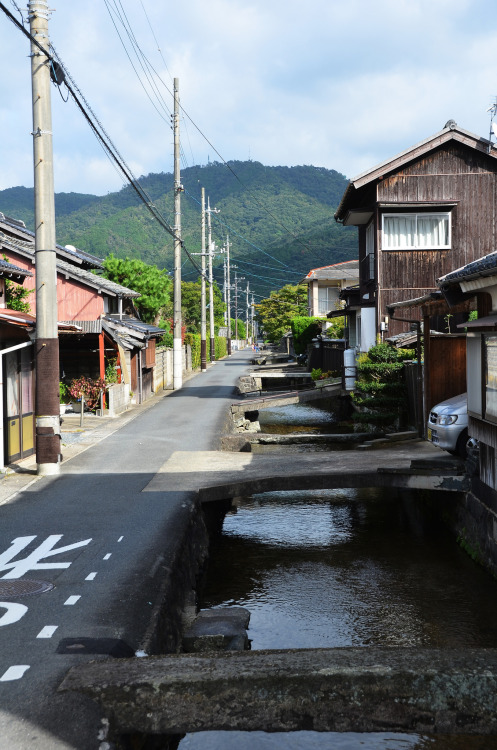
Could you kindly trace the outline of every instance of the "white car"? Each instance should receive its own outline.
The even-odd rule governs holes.
[[[466,445],[468,436],[467,394],[464,393],[442,402],[433,407],[430,413],[427,428],[428,439],[442,449],[462,457],[466,457]]]

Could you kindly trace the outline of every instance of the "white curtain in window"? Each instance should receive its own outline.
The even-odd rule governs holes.
[[[417,246],[422,248],[427,247],[448,247],[448,217],[438,216],[428,216],[418,215],[417,220]]]
[[[318,287],[318,314],[323,315],[332,310],[335,309],[336,301],[338,300],[339,290],[337,287]]]
[[[383,246],[387,249],[404,248],[413,247],[415,240],[416,218],[415,216],[410,217],[406,216],[389,216],[384,218],[383,233]]]

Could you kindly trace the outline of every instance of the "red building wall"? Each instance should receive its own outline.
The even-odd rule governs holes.
[[[104,311],[104,297],[95,290],[72,278],[68,278],[62,273],[57,273],[57,282],[58,320],[97,320]],[[34,263],[25,258],[7,250],[5,254],[8,260],[18,266],[35,274]],[[26,278],[23,286],[32,291],[27,300],[30,305],[30,313],[36,315],[35,282],[35,276]]]

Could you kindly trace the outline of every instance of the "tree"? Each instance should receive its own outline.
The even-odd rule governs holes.
[[[26,313],[30,313],[30,305],[27,299],[32,290],[26,288],[19,284],[8,279],[5,279],[5,303],[7,308],[17,311]],[[3,258],[6,262],[10,261],[4,253]]]
[[[169,302],[171,287],[171,281],[166,270],[153,265],[149,265],[138,259],[120,259],[111,254],[104,260],[104,275],[107,279],[140,293],[141,297],[134,302],[144,321],[157,325],[161,317],[162,311]]]
[[[231,328],[231,337],[236,339],[236,333],[238,336],[238,340],[246,339],[246,322],[239,318],[238,319],[230,318]]]
[[[295,317],[307,315],[307,287],[303,285],[292,285],[288,284],[277,291],[271,292],[270,297],[263,300],[256,306],[257,317],[266,336],[273,343],[277,343],[286,332],[290,331],[291,321]]]
[[[184,321],[188,331],[194,333],[200,333],[201,329],[201,283],[199,279],[197,282],[182,282],[182,313]],[[226,307],[223,301],[220,289],[215,282],[213,288],[214,310],[214,318],[215,326],[223,325],[224,313]],[[208,306],[209,294],[208,285],[206,285],[206,303]],[[207,329],[209,326],[209,311],[206,307]]]

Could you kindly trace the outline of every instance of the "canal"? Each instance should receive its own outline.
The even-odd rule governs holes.
[[[239,499],[225,518],[222,533],[213,544],[200,602],[201,609],[239,605],[251,610],[249,634],[252,649],[321,648],[387,646],[455,648],[497,647],[497,591],[495,581],[459,548],[419,492],[344,489],[340,490],[267,493]],[[204,732],[186,735],[179,746],[182,750],[267,750],[428,750],[497,750],[497,738],[487,737],[379,733],[369,734],[301,732],[289,733]],[[327,428],[334,421],[322,416]]]

